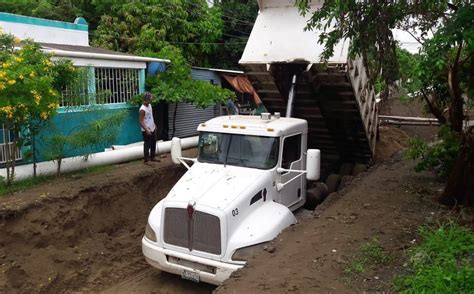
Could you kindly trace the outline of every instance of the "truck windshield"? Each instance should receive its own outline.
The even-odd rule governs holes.
[[[262,169],[269,169],[275,166],[278,160],[279,137],[269,137],[222,133],[206,132],[201,132],[199,137],[198,152],[198,161],[202,162],[222,164]]]

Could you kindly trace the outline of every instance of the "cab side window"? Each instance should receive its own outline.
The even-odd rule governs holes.
[[[300,159],[301,157],[301,134],[298,134],[284,139],[283,151],[282,162],[282,168],[289,169],[291,165],[291,163]]]

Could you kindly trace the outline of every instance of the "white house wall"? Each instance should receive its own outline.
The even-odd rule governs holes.
[[[89,46],[88,25],[70,23],[36,18],[4,13],[0,13],[0,25],[5,33],[9,33],[22,39],[30,38],[37,42],[85,46]]]

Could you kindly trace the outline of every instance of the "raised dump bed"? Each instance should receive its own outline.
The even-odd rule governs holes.
[[[351,60],[348,55],[348,41],[341,42],[335,47],[334,54],[324,65],[320,57],[324,46],[318,43],[319,31],[304,31],[310,12],[305,18],[299,14],[293,0],[258,0],[260,11],[239,64],[245,71],[269,112],[280,112],[283,116],[287,111],[290,92],[294,92],[291,116],[306,119],[309,127],[308,147],[321,149],[323,174],[336,170],[342,162],[368,163],[375,152],[377,125],[377,109],[373,85],[368,82],[362,58]],[[311,12],[321,7],[322,1],[312,1]],[[295,83],[292,91],[292,81],[295,76]]]

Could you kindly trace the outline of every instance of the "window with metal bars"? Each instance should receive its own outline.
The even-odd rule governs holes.
[[[96,91],[101,97],[97,103],[106,104],[126,103],[135,95],[139,94],[139,69],[115,68],[95,68],[95,81]],[[103,96],[99,94],[103,92]]]
[[[91,99],[89,91],[89,73],[87,68],[78,68],[78,79],[76,83],[67,86],[63,89],[61,93],[60,106],[64,107],[71,106],[75,106],[88,105],[91,103]]]
[[[62,92],[60,106],[80,106],[92,104],[109,104],[126,103],[134,96],[139,94],[139,69],[119,68],[94,68],[94,77],[90,77],[93,73],[86,68],[80,68],[79,81],[74,85],[67,86]],[[90,82],[94,79],[94,83]]]

